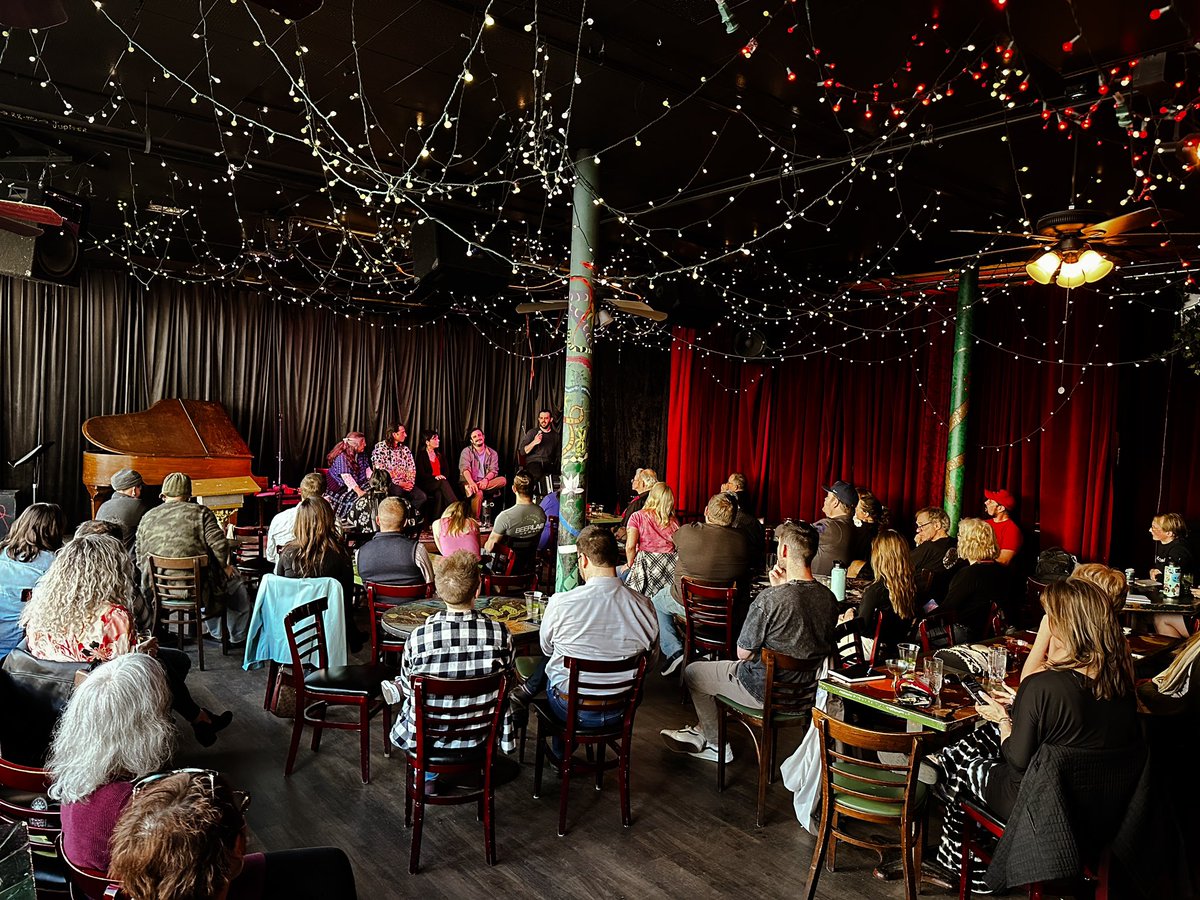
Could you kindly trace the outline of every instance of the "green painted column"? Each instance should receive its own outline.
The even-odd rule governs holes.
[[[593,201],[597,198],[597,167],[592,151],[583,150],[577,155],[573,198],[568,318],[562,427],[560,518],[556,592],[571,590],[580,583],[575,548],[576,539],[586,523],[586,469],[588,454],[593,354],[592,350],[595,310],[593,293],[594,253],[597,233],[598,207]]]
[[[973,266],[961,272],[957,300],[956,322],[951,381],[950,411],[944,496],[944,507],[950,518],[951,534],[955,534],[962,512],[970,386],[970,368],[972,341],[973,307],[979,296],[978,269]]]

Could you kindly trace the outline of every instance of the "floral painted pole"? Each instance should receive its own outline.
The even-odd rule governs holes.
[[[963,489],[965,478],[965,455],[967,447],[967,426],[968,422],[973,306],[978,298],[978,268],[970,267],[961,272],[958,293],[952,372],[949,427],[944,495],[944,507],[950,518],[951,534],[955,533],[962,513]]]
[[[568,591],[580,583],[576,552],[576,539],[586,523],[586,470],[588,451],[592,365],[592,346],[595,312],[593,293],[593,258],[597,228],[596,184],[597,168],[593,153],[585,150],[576,158],[572,216],[571,254],[564,400],[563,404],[559,543],[556,592]]]

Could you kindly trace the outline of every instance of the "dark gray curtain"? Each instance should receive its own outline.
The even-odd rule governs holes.
[[[254,474],[275,477],[278,415],[282,414],[283,475],[289,485],[323,461],[326,451],[348,430],[362,430],[374,443],[392,419],[406,423],[412,445],[423,427],[440,431],[446,456],[454,461],[470,426],[482,426],[511,474],[519,432],[533,425],[541,405],[557,410],[563,395],[563,355],[536,360],[531,384],[529,359],[497,349],[472,325],[453,318],[428,326],[362,321],[252,291],[160,281],[147,288],[120,272],[90,271],[78,290],[10,279],[0,280],[0,378],[0,447],[5,461],[24,453],[40,439],[54,442],[45,459],[40,499],[61,502],[72,519],[86,517],[86,491],[81,482],[82,424],[88,417],[141,411],[162,398],[179,397],[221,401],[254,454]],[[0,487],[18,487],[22,506],[28,503],[32,471],[3,466]],[[539,354],[556,348],[548,337],[533,344]],[[665,405],[665,380],[659,379],[659,406]]]

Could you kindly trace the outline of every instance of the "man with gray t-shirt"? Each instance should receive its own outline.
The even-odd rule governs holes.
[[[501,540],[513,553],[516,559],[512,574],[525,574],[533,569],[538,542],[546,521],[546,514],[533,500],[531,494],[532,481],[523,469],[513,479],[512,489],[516,497],[516,504],[500,513],[496,518],[491,534],[484,548],[490,554]]]
[[[823,659],[834,653],[838,603],[832,592],[814,580],[810,568],[820,537],[815,528],[809,523],[785,524],[777,528],[779,564],[770,572],[771,587],[762,591],[752,603],[737,642],[737,660],[703,661],[688,664],[684,677],[699,719],[698,725],[659,732],[670,749],[713,762],[718,761],[716,696],[721,696],[744,706],[761,708],[764,702],[765,668],[759,653],[765,648],[804,660]],[[776,678],[815,686],[817,672],[776,672]],[[726,763],[733,759],[728,743],[723,750]]]

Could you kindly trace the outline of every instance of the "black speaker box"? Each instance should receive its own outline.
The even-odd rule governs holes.
[[[409,246],[413,257],[413,270],[418,279],[416,298],[435,298],[447,300],[455,296],[491,297],[502,291],[511,278],[512,241],[510,232],[500,227],[494,228],[484,243],[487,250],[467,244],[458,234],[473,235],[474,226],[462,223],[450,223],[450,228],[431,218],[413,227]]]
[[[51,207],[64,218],[61,227],[43,226],[43,233],[36,237],[21,236],[0,230],[0,274],[78,287],[82,249],[82,240],[86,230],[89,209],[87,201],[64,192],[48,189],[39,195],[31,194],[27,202]]]

